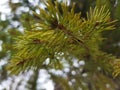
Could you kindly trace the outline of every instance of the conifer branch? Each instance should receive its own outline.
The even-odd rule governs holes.
[[[74,9],[75,5],[74,4],[70,11],[68,8],[69,6],[64,3],[55,2],[54,4],[50,1],[45,2],[46,8],[46,10],[44,9],[39,8],[40,12],[40,14],[34,13],[39,19],[40,17],[40,23],[35,23],[34,25],[30,25],[32,26],[32,30],[25,31],[24,35],[20,36],[17,37],[16,41],[15,48],[17,52],[13,57],[8,66],[7,66],[10,71],[14,73],[24,72],[26,69],[30,69],[30,67],[35,66],[33,67],[41,68],[43,65],[46,59],[49,58],[54,67],[61,66],[62,66],[60,58],[58,59],[56,58],[60,57],[64,58],[67,55],[71,55],[78,59],[78,60],[82,59],[82,60],[86,59],[90,61],[90,60],[94,60],[99,59],[95,56],[98,55],[98,56],[101,54],[97,54],[100,52],[99,47],[99,43],[101,43],[101,39],[102,39],[101,33],[102,31],[114,29],[114,25],[111,25],[115,22],[110,22],[110,15],[109,11],[105,11],[105,6],[100,9],[96,7],[93,9],[91,8],[89,13],[87,13],[87,19],[82,18],[79,13],[74,13]],[[59,54],[60,52],[64,53],[64,54],[60,56]],[[23,60],[22,56],[23,57],[25,58]],[[20,58],[16,58],[16,56],[18,57]],[[55,62],[56,60],[57,64]],[[49,63],[48,66],[50,65]]]

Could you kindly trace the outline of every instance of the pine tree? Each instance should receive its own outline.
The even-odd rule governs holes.
[[[109,90],[114,90],[117,88],[114,81],[112,77],[116,77],[119,76],[120,70],[119,71],[120,65],[120,61],[114,56],[105,48],[106,44],[105,41],[107,41],[104,35],[110,35],[105,33],[107,33],[116,31],[116,25],[115,27],[116,20],[113,20],[110,15],[111,7],[109,11],[108,8],[110,4],[104,5],[109,0],[105,0],[105,2],[101,2],[101,0],[97,0],[97,4],[95,7],[91,7],[89,11],[86,14],[86,9],[82,8],[79,10],[82,12],[76,11],[76,5],[78,7],[79,2],[70,6],[66,4],[66,3],[48,0],[48,1],[43,3],[47,6],[43,9],[38,7],[40,14],[33,12],[35,17],[31,16],[28,20],[29,14],[22,15],[22,19],[23,24],[26,28],[23,34],[17,30],[8,30],[7,34],[12,35],[11,39],[13,40],[10,42],[9,48],[12,52],[12,57],[10,61],[7,66],[7,69],[13,74],[17,74],[27,72],[32,69],[34,71],[33,78],[27,82],[33,87],[28,87],[28,89],[36,90],[36,83],[38,76],[39,70],[44,69],[49,74],[51,79],[55,84],[55,90],[80,90],[78,89],[87,90],[100,90],[98,89],[104,90],[108,89]],[[54,72],[60,71],[62,74],[59,75]],[[4,51],[8,49],[8,47],[4,47]],[[29,19],[30,23],[26,23]],[[8,43],[3,45],[8,46]],[[82,4],[87,2],[83,1]],[[113,48],[109,48],[110,51]],[[118,16],[117,13],[114,15]],[[1,39],[4,40],[5,38]],[[6,38],[9,39],[11,38]]]

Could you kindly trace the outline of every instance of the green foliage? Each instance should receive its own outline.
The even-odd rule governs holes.
[[[98,7],[101,7],[102,5],[106,5],[107,8],[106,9],[108,8],[111,9],[110,5],[111,6],[110,0],[97,0],[96,3]]]
[[[110,21],[110,14],[108,10],[106,11],[104,6],[100,9],[96,7],[95,6],[94,10],[91,8],[89,13],[87,13],[87,19],[83,18],[80,17],[80,13],[74,13],[74,9],[75,5],[72,6],[71,10],[69,10],[67,5],[63,3],[59,3],[57,2],[53,3],[51,1],[45,2],[46,8],[47,10],[39,8],[41,14],[33,13],[41,19],[40,23],[36,23],[32,26],[32,30],[28,31],[24,31],[26,32],[21,36],[20,36],[16,39],[16,43],[14,46],[17,51],[17,52],[13,57],[8,66],[8,68],[11,72],[12,73],[19,73],[19,72],[28,70],[34,67],[39,68],[43,67],[44,62],[47,58],[51,59],[49,64],[47,65],[51,67],[51,63],[55,66],[56,67],[60,65],[56,64],[54,65],[54,60],[57,60],[60,64],[61,62],[61,58],[59,59],[58,57],[65,57],[66,53],[80,60],[94,60],[97,62],[96,58],[98,58],[97,55],[99,55],[99,43],[100,43],[102,39],[100,33],[105,30],[109,30],[114,29],[114,25],[111,25],[116,21]],[[60,53],[64,53],[61,56]]]
[[[52,2],[49,0],[43,4],[47,7],[44,9],[38,7],[40,14],[33,12],[35,16],[31,14],[27,13],[22,13],[19,18],[16,14],[17,8],[21,6],[20,2],[16,4],[9,3],[15,16],[14,15],[14,20],[20,20],[21,25],[25,28],[23,34],[14,28],[8,30],[7,26],[10,21],[0,21],[1,24],[0,29],[1,27],[0,39],[3,43],[2,44],[2,50],[0,53],[1,58],[5,57],[8,53],[13,56],[8,64],[7,69],[13,74],[18,74],[21,72],[25,72],[31,69],[36,70],[33,76],[34,80],[30,79],[28,84],[32,85],[34,89],[36,88],[36,83],[38,76],[38,69],[45,69],[49,74],[56,85],[60,86],[64,90],[77,90],[82,88],[84,90],[97,90],[99,89],[104,90],[108,89],[109,90],[115,90],[116,86],[113,79],[112,80],[111,74],[112,72],[114,77],[119,76],[120,72],[119,66],[120,64],[119,59],[112,55],[105,53],[112,49],[114,43],[109,44],[111,46],[107,51],[106,47],[101,49],[102,41],[106,42],[111,40],[111,38],[115,38],[119,41],[119,38],[115,36],[119,36],[119,31],[113,30],[116,26],[113,24],[117,21],[112,21],[110,12],[112,9],[112,5],[109,0],[97,0],[96,7],[92,8],[86,13],[90,5],[94,6],[95,3],[94,0],[75,0],[77,3],[77,5],[75,5],[69,6],[64,3]],[[70,70],[68,73],[64,72],[67,77],[56,75],[50,72],[51,69],[54,69],[64,71],[64,68],[69,68]],[[118,32],[113,35],[105,34],[105,36],[109,36],[110,39],[106,39],[102,36],[104,32],[108,33],[114,32]],[[115,16],[119,20],[119,3],[115,10],[116,11]],[[84,61],[85,65],[73,66],[76,60],[78,64],[80,61]],[[105,86],[109,83],[110,86],[108,87]],[[31,5],[25,0],[28,3],[24,5]],[[68,63],[68,67],[64,66]],[[119,49],[114,49],[115,52]],[[102,46],[108,46],[106,45],[106,43]],[[81,7],[75,7],[79,5]],[[50,62],[45,62],[48,60]],[[110,10],[109,12],[108,7]],[[77,12],[82,11],[79,13]],[[112,30],[114,31],[107,31]],[[113,51],[109,52],[110,53]]]
[[[120,20],[120,16],[119,18],[120,12],[120,0],[118,0],[117,4],[118,2],[116,9],[115,17]]]

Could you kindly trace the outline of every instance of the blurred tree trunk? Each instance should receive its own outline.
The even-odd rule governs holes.
[[[37,82],[39,75],[39,70],[38,68],[35,72],[34,70],[34,73],[31,77],[28,83],[29,83],[30,86],[31,84],[30,90],[37,90]]]

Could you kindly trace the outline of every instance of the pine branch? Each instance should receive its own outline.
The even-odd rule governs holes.
[[[61,58],[67,57],[65,56],[68,55],[66,54],[71,55],[80,60],[82,59],[82,60],[86,59],[95,60],[95,56],[99,53],[99,43],[101,43],[101,32],[106,30],[110,30],[114,29],[114,25],[112,25],[115,21],[110,22],[110,15],[109,11],[104,11],[106,10],[104,6],[100,9],[96,7],[94,9],[90,9],[90,11],[87,15],[87,19],[82,18],[80,13],[74,13],[74,11],[75,3],[73,6],[69,11],[68,7],[70,6],[68,6],[64,3],[62,3],[54,2],[54,5],[51,1],[47,1],[46,3],[45,1],[46,9],[43,9],[39,8],[40,12],[40,14],[34,13],[39,19],[40,17],[40,23],[36,23],[32,26],[32,30],[25,31],[24,35],[20,36],[18,36],[16,40],[16,44],[14,46],[17,51],[17,52],[13,57],[7,67],[11,72],[12,73],[16,73],[23,72],[30,69],[32,68],[30,67],[41,68],[45,62],[46,59],[49,58],[52,64],[49,63],[48,66],[52,65],[56,67],[58,66],[62,66],[61,62]],[[58,63],[57,65],[54,61],[55,59]],[[60,53],[64,53],[61,56]],[[60,59],[59,59],[56,58],[61,57]]]

